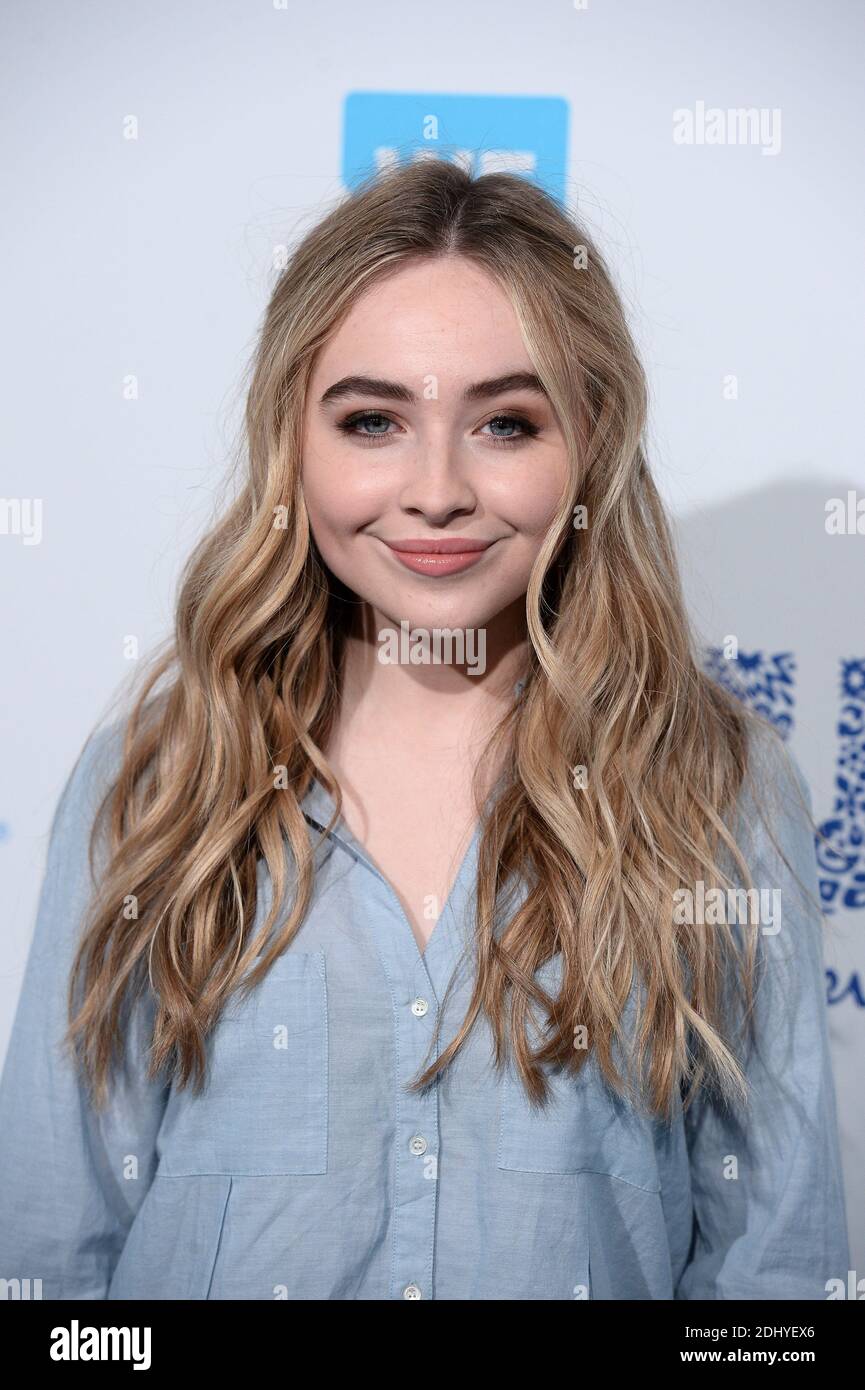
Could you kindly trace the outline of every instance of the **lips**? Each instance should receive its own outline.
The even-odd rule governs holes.
[[[440,577],[461,572],[478,562],[494,542],[463,537],[448,537],[435,539],[417,538],[403,539],[384,542],[401,564],[416,573]]]

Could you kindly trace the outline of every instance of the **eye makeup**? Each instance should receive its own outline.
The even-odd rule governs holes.
[[[369,424],[397,424],[385,411],[367,409],[353,412],[343,419],[336,422],[336,428],[346,437],[361,443],[362,447],[379,447],[392,435],[391,431],[376,428],[368,435],[357,427]],[[520,433],[509,435],[489,434],[485,436],[493,447],[502,448],[520,447],[541,433],[541,427],[516,411],[497,411],[480,428],[481,432],[489,426],[515,427]]]

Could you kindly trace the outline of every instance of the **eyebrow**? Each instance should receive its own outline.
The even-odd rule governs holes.
[[[412,404],[417,401],[417,396],[405,384],[363,375],[351,375],[343,378],[332,384],[323,394],[320,401],[322,406],[348,396],[357,395],[385,398]],[[548,393],[536,374],[519,371],[475,383],[466,388],[463,394],[464,401],[474,401],[520,390],[534,392],[548,399]]]

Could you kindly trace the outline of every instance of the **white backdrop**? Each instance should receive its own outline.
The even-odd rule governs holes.
[[[3,677],[0,809],[3,934],[0,946],[0,1055],[5,1048],[33,923],[48,826],[59,792],[84,739],[130,669],[123,642],[134,635],[143,655],[167,632],[178,569],[210,513],[241,403],[240,381],[272,281],[274,256],[341,194],[358,148],[381,160],[405,135],[394,93],[411,109],[445,107],[455,143],[494,149],[500,163],[548,169],[605,249],[623,288],[652,382],[652,464],[679,527],[687,589],[700,632],[712,647],[736,635],[742,660],[728,673],[779,717],[811,785],[818,821],[842,803],[834,838],[847,857],[827,867],[827,997],[838,1087],[854,1268],[865,1277],[865,880],[865,790],[838,793],[839,754],[865,769],[865,630],[861,621],[865,535],[826,535],[825,503],[865,486],[858,416],[865,327],[862,257],[863,8],[840,0],[818,9],[803,0],[733,0],[721,7],[678,0],[535,0],[439,0],[434,7],[332,0],[327,4],[98,0],[49,8],[8,0],[0,17],[4,116],[0,129],[6,192],[1,269],[4,294],[2,460],[0,535]],[[749,132],[727,113],[743,107],[763,114]],[[41,534],[28,529],[27,501],[41,499]]]

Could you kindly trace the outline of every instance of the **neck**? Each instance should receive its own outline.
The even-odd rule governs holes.
[[[352,737],[381,745],[395,752],[411,750],[422,754],[468,756],[474,747],[478,756],[495,723],[513,703],[515,683],[526,674],[528,653],[523,599],[491,620],[483,630],[482,660],[478,660],[478,647],[466,648],[469,658],[461,664],[449,662],[446,644],[441,665],[431,660],[405,663],[406,655],[419,650],[418,628],[401,633],[391,620],[365,603],[359,610],[346,639],[338,727],[343,738],[350,725]],[[388,648],[382,645],[381,633],[393,634]],[[378,655],[385,650],[392,660],[384,663]]]

